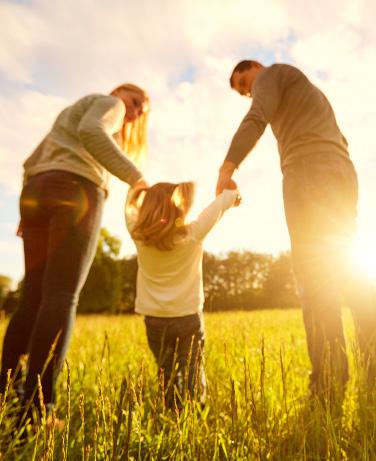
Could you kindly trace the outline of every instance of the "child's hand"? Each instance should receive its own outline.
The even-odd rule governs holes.
[[[231,179],[230,178],[227,184],[226,183],[226,188],[231,190],[235,190],[239,188],[238,187],[235,181]],[[233,206],[235,207],[239,206],[242,202],[242,197],[238,194]]]
[[[242,198],[240,194],[238,194],[235,201],[233,206],[235,207],[239,206],[242,202]]]

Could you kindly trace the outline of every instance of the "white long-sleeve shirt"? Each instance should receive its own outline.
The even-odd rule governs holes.
[[[203,240],[209,232],[218,222],[225,211],[234,205],[238,192],[237,190],[224,190],[209,206],[202,211],[198,218],[190,223],[187,227],[187,235],[176,242],[172,250],[160,250],[153,246],[146,246],[141,242],[135,241],[138,257],[137,291],[135,305],[135,311],[143,315],[159,317],[179,317],[194,314],[202,311],[204,302],[203,279],[202,274]],[[126,223],[130,233],[133,229],[137,218],[137,214],[132,214],[126,205]],[[129,190],[128,199],[133,190]]]

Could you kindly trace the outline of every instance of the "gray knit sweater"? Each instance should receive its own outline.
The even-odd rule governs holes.
[[[349,160],[348,145],[337,124],[331,105],[325,96],[317,87],[313,85],[301,71],[292,66],[284,64],[275,64],[260,71],[254,82],[252,90],[252,104],[234,136],[225,159],[238,165],[253,148],[269,123],[278,142],[282,170],[288,165],[295,162],[303,156],[308,156],[313,159],[315,155],[333,155],[340,156]]]
[[[93,94],[84,97],[62,111],[57,118],[51,130],[24,164],[24,184],[29,177],[42,172],[53,170],[59,170],[68,171],[87,178],[102,188],[107,191],[108,185],[108,171],[123,181],[131,185],[143,175],[126,156],[115,140],[116,135],[121,130],[126,110],[123,102],[118,98],[107,95]]]

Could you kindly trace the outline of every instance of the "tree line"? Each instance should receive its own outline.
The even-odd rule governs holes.
[[[203,263],[205,306],[205,311],[250,310],[272,308],[287,308],[299,306],[294,277],[291,268],[291,260],[289,252],[281,253],[277,256],[249,251],[233,251],[223,255],[204,254]],[[86,282],[80,296],[78,308],[78,313],[133,313],[136,293],[137,257],[119,258],[121,242],[118,238],[110,234],[106,229],[102,228],[96,254]],[[0,276],[0,305],[4,313],[9,313],[16,309],[22,285],[22,280],[16,289],[12,290],[10,286],[10,279],[5,276]]]

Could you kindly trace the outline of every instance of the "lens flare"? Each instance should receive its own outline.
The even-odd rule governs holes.
[[[358,238],[354,243],[351,249],[351,256],[352,260],[359,270],[373,280],[376,280],[376,242],[371,243],[364,239]]]

